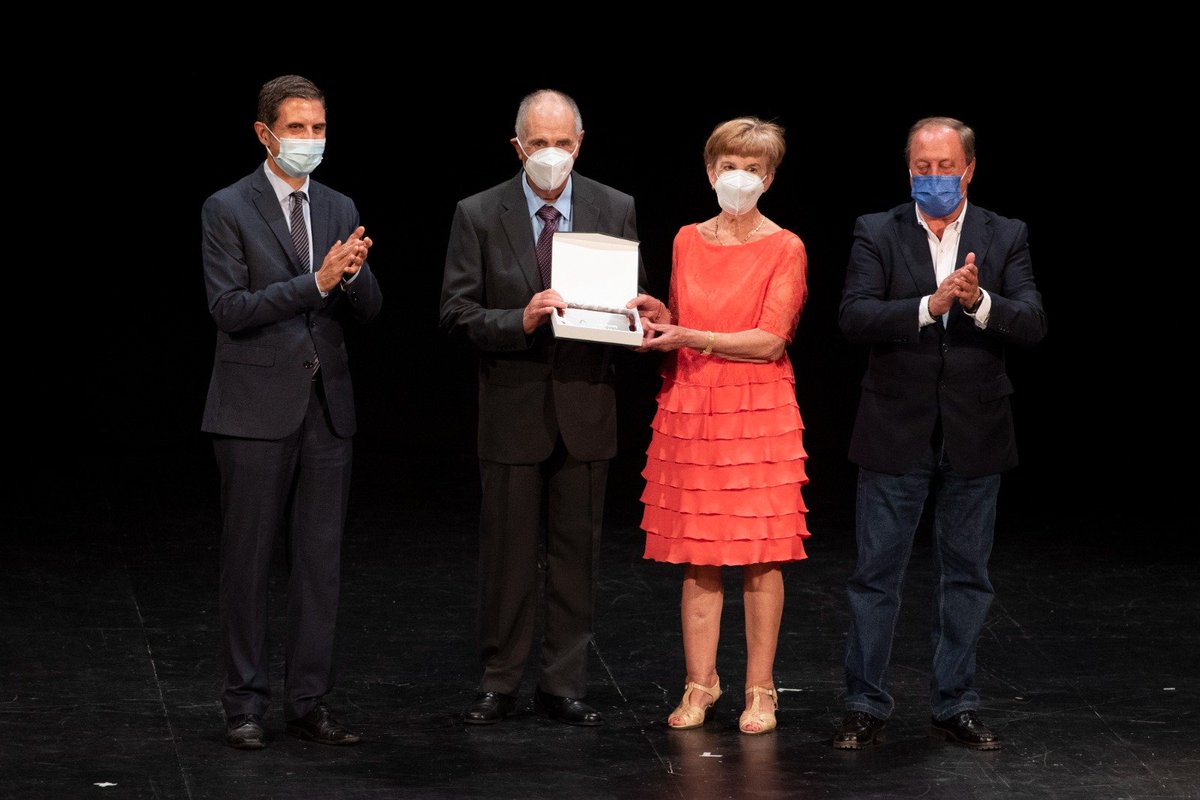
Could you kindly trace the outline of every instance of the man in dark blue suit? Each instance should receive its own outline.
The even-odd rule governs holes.
[[[550,244],[554,231],[598,232],[636,241],[634,198],[572,171],[583,137],[582,119],[574,101],[563,93],[545,89],[526,96],[518,109],[512,146],[524,169],[503,183],[459,201],[454,216],[445,261],[440,320],[443,329],[478,354],[478,452],[482,485],[479,654],[482,673],[475,698],[462,717],[469,724],[496,724],[514,710],[539,614],[539,546],[545,546],[545,607],[535,711],[570,725],[601,725],[601,714],[586,703],[588,646],[591,641],[597,553],[600,539],[608,463],[617,450],[613,346],[554,338],[549,315],[567,307],[559,292],[548,287]]]
[[[1046,321],[1033,275],[1025,223],[967,204],[967,190],[975,171],[975,133],[958,119],[936,117],[920,120],[910,129],[906,153],[914,202],[857,219],[840,311],[840,327],[850,341],[871,346],[850,448],[850,459],[859,466],[856,515],[857,565],[847,585],[851,617],[845,660],[847,712],[832,742],[839,749],[858,749],[876,741],[895,705],[886,681],[904,576],[926,499],[933,494],[933,551],[939,578],[932,622],[931,735],[977,750],[997,750],[1002,742],[978,717],[979,697],[975,688],[976,646],[994,594],[988,574],[1001,472],[1017,465],[1010,397],[1013,389],[1004,365],[1007,344],[1033,345],[1045,335]]]
[[[353,200],[309,178],[323,156],[326,128],[324,96],[316,86],[300,76],[286,75],[268,82],[260,90],[255,133],[269,156],[250,175],[208,197],[202,209],[202,253],[209,310],[217,326],[215,355],[201,429],[212,435],[220,477],[222,525],[220,603],[225,676],[222,703],[226,716],[225,743],[240,749],[261,749],[266,743],[262,720],[269,704],[268,579],[274,544],[285,535],[288,564],[284,713],[288,735],[330,745],[355,744],[360,738],[338,722],[324,701],[335,681],[334,637],[340,590],[340,552],[350,484],[355,408],[343,325],[349,320],[368,321],[377,315],[383,298],[366,260],[370,245]]]

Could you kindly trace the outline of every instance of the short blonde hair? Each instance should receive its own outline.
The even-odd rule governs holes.
[[[711,133],[705,145],[704,156],[706,166],[712,167],[720,157],[728,155],[763,158],[768,172],[774,172],[781,162],[785,152],[784,129],[778,124],[762,120],[756,117],[749,116],[734,119],[718,124]]]

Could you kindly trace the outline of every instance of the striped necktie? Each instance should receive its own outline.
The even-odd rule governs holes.
[[[557,231],[559,212],[554,206],[548,204],[543,206],[535,213],[544,220],[544,226],[536,244],[535,253],[544,290],[551,287],[551,258],[553,234]]]
[[[296,191],[290,194],[292,204],[290,213],[291,233],[295,253],[302,272],[311,272],[310,246],[308,233],[303,211],[306,195],[301,191]],[[312,359],[304,363],[304,368],[312,370],[312,380],[316,380],[320,367],[320,360],[318,355],[314,352]]]
[[[308,232],[303,212],[306,195],[303,191],[296,191],[291,194],[291,211],[290,220],[291,234],[296,256],[302,272],[311,271],[310,245]]]

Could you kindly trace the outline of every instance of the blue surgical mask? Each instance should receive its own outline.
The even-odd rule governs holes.
[[[911,195],[922,212],[933,218],[943,218],[952,213],[962,200],[961,182],[965,174],[961,175],[914,175],[910,173],[912,184]]]
[[[276,163],[285,173],[294,178],[301,178],[310,174],[323,161],[323,152],[325,145],[325,139],[290,138],[282,139],[275,135],[268,126],[267,131],[278,141],[280,146],[278,155],[273,156]]]

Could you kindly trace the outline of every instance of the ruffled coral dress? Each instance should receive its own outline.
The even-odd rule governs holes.
[[[711,565],[740,565],[805,559],[803,540],[808,537],[801,487],[808,482],[802,438],[803,425],[796,399],[793,368],[787,353],[767,365],[734,361],[683,347],[665,356],[644,475],[642,528],[646,533],[645,558],[666,562]],[[669,305],[679,326],[719,333],[761,328],[791,342],[807,295],[805,247],[797,235],[784,229],[748,244],[723,246],[703,240],[696,224],[683,227],[674,240]]]

